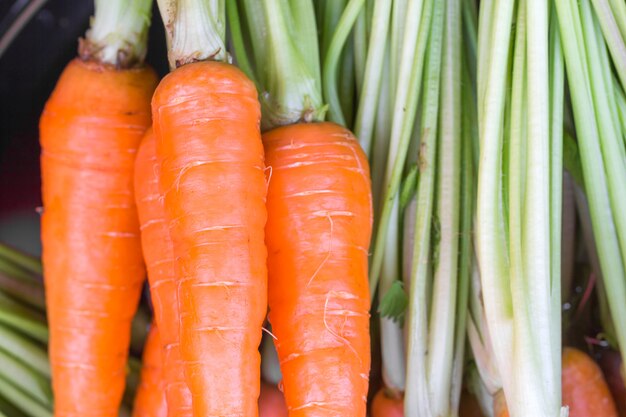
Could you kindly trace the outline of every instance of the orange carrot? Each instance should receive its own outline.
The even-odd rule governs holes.
[[[261,387],[259,399],[259,417],[287,417],[288,413],[283,394],[276,385],[270,384],[264,381],[261,381]]]
[[[372,402],[371,409],[371,417],[403,417],[404,415],[403,397],[400,395],[396,395],[387,391],[385,388],[381,388],[376,394]]]
[[[569,407],[569,417],[590,417],[594,416],[613,417],[618,416],[614,402],[600,368],[588,355],[577,349],[567,347],[563,348],[562,364],[562,382],[563,396],[562,401],[564,405]]]
[[[618,415],[615,404],[600,368],[588,355],[577,349],[565,347],[562,354],[562,405],[569,407],[569,417],[592,417],[596,416],[611,417],[617,417]],[[499,417],[509,417],[504,396],[501,391],[494,398],[494,416]]]
[[[623,367],[623,363],[620,353],[614,350],[607,350],[602,352],[602,355],[599,361],[599,365],[603,372],[606,381],[616,405],[619,417],[626,417],[626,387],[622,371]]]
[[[267,252],[264,242],[264,227],[266,221],[264,159],[259,127],[260,109],[255,86],[243,73],[232,65],[216,62],[203,61],[184,65],[167,75],[161,82],[154,95],[152,105],[160,173],[160,185],[163,192],[166,217],[174,250],[176,272],[179,288],[180,328],[180,347],[185,369],[185,374],[192,397],[194,416],[257,416],[260,380],[260,357],[258,349],[267,307]]]
[[[271,170],[267,204],[268,218],[266,237],[268,256],[270,322],[277,338],[276,344],[282,372],[285,397],[291,417],[303,416],[342,415],[365,416],[370,362],[369,314],[369,295],[367,277],[367,257],[372,225],[372,207],[368,163],[354,136],[346,129],[331,123],[311,123],[281,127],[264,134],[267,164]]]
[[[157,81],[156,74],[149,68],[120,69],[96,62],[75,59],[66,67],[45,107],[40,123],[43,208],[42,225],[43,260],[50,335],[49,345],[56,416],[81,416],[116,417],[123,393],[132,319],[136,310],[145,273],[142,257],[132,178],[135,154],[144,132],[150,123],[150,98]]]
[[[152,325],[145,344],[140,377],[140,383],[137,389],[134,403],[132,417],[166,417],[168,413],[168,406],[165,394],[165,378],[161,350],[160,333],[157,329],[156,325]]]
[[[159,166],[156,155],[156,143],[152,128],[146,132],[138,153],[135,165],[135,192],[140,223],[143,251],[148,271],[148,276],[156,323],[160,330],[160,339],[163,350],[165,387],[168,404],[168,414],[172,417],[190,416],[192,412],[191,394],[184,377],[183,362],[180,354],[179,315],[177,287],[174,264],[173,246],[165,220],[165,212],[162,195],[159,189]]]

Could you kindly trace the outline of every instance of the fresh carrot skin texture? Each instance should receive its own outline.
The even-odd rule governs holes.
[[[283,393],[278,388],[276,385],[270,384],[264,381],[261,381],[261,387],[259,399],[259,417],[287,417],[288,413]]]
[[[168,414],[168,404],[165,393],[165,380],[160,333],[154,324],[150,329],[144,348],[140,378],[140,383],[137,389],[132,414],[133,417],[166,417]]]
[[[268,254],[270,320],[274,334],[283,378],[283,387],[290,417],[331,416],[365,416],[370,358],[368,269],[367,259],[372,227],[372,206],[368,163],[354,136],[347,130],[333,123],[296,124],[275,129],[263,135],[267,164],[271,172],[268,194],[268,220],[266,231]]]
[[[172,417],[192,416],[192,405],[191,394],[185,381],[183,364],[180,352],[179,317],[177,284],[175,274],[173,245],[166,222],[163,199],[159,186],[159,172],[160,166],[157,160],[155,135],[150,127],[146,133],[140,146],[135,164],[135,194],[140,222],[142,246],[148,273],[148,277],[156,322],[160,331],[160,342],[162,348],[166,397],[168,404],[168,414]]]
[[[564,347],[562,357],[562,388],[563,392],[562,401],[564,405],[569,407],[569,417],[590,417],[594,416],[617,417],[618,415],[613,399],[599,366],[586,354],[574,348]]]
[[[145,273],[142,256],[137,215],[133,192],[133,171],[135,155],[144,132],[150,124],[150,98],[157,82],[156,74],[149,68],[119,70],[96,63],[75,59],[66,67],[46,105],[40,121],[41,162],[43,203],[42,228],[43,260],[50,335],[49,348],[55,404],[55,417],[82,416],[117,417],[125,383],[125,373],[130,337],[131,320],[136,310]]]
[[[383,387],[375,394],[371,407],[371,417],[404,417],[404,408],[402,396],[394,397],[388,395]]]
[[[255,86],[241,71],[231,65],[215,62],[197,62],[180,67],[165,77],[156,90],[152,104],[158,159],[161,165],[160,185],[164,195],[165,211],[174,247],[176,273],[179,285],[181,352],[185,368],[185,374],[192,397],[194,416],[257,416],[260,385],[260,355],[258,349],[267,308],[267,252],[264,241],[264,229],[267,217],[264,155],[260,134],[260,107]]]

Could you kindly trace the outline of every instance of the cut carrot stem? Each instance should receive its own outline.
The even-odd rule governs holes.
[[[179,319],[180,317],[173,245],[167,225],[163,197],[159,188],[159,165],[156,152],[156,140],[151,128],[146,133],[139,149],[135,165],[135,193],[139,217],[143,250],[147,268],[156,325],[159,329],[159,337],[150,336],[153,343],[159,343],[162,350],[164,386],[168,404],[168,415],[181,417],[192,414],[191,394],[184,377],[184,372],[180,349]]]

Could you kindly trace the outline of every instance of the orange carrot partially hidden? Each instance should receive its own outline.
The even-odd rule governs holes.
[[[371,409],[371,417],[404,417],[404,412],[403,397],[400,395],[393,395],[387,392],[385,388],[381,388],[376,394],[372,402]]]
[[[161,344],[163,351],[165,387],[168,404],[168,414],[172,417],[192,416],[192,406],[191,395],[184,377],[184,369],[180,351],[179,316],[177,284],[175,274],[173,245],[166,222],[163,199],[159,189],[159,166],[156,154],[156,142],[152,129],[148,129],[145,135],[137,155],[135,170],[135,192],[140,223],[143,251],[148,271],[148,276],[156,323],[159,327]]]
[[[372,224],[372,206],[368,162],[353,135],[346,129],[331,123],[310,123],[277,128],[263,135],[267,164],[271,171],[268,195],[268,221],[266,229],[268,256],[270,320],[274,334],[283,378],[283,386],[290,417],[343,415],[365,416],[370,362],[368,267],[367,260]]]
[[[152,104],[158,159],[161,166],[160,183],[164,196],[165,213],[173,244],[179,292],[181,350],[187,383],[192,394],[193,416],[257,416],[260,385],[260,355],[258,349],[267,308],[267,252],[264,241],[266,184],[263,149],[259,130],[260,107],[255,86],[240,70],[229,64],[205,61],[183,65],[163,78],[155,93]]]
[[[259,417],[287,417],[288,413],[283,393],[279,390],[277,386],[261,380],[261,387],[259,399]]]
[[[143,134],[150,123],[150,98],[157,81],[156,74],[149,68],[117,69],[111,65],[75,59],[66,67],[45,107],[40,123],[43,208],[42,225],[43,262],[50,334],[49,348],[55,404],[55,416],[64,417],[80,416],[117,417],[124,389],[131,324],[139,299],[142,283],[145,276],[133,188],[133,171],[135,155]]]
[[[599,366],[586,354],[579,350],[573,348],[565,347],[563,351],[562,362],[562,373],[563,405],[569,407],[569,417],[593,417],[597,416],[614,417],[618,416],[616,408],[610,392]]]
[[[145,344],[140,377],[140,383],[137,389],[136,395],[134,403],[132,417],[166,417],[168,412],[168,407],[165,394],[165,384],[164,373],[161,351],[160,334],[155,325],[152,325]]]

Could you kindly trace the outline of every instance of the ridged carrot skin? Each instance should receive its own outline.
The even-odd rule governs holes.
[[[144,348],[140,378],[140,383],[137,390],[133,407],[132,417],[166,417],[168,414],[168,404],[165,393],[165,380],[160,333],[154,324],[150,329]]]
[[[564,347],[562,357],[562,386],[563,394],[562,401],[564,405],[569,407],[569,417],[590,417],[594,416],[617,417],[618,415],[613,399],[603,375],[598,365],[586,354],[574,348]]]
[[[260,107],[255,86],[243,73],[232,65],[216,62],[197,62],[180,67],[165,77],[154,94],[152,105],[158,159],[161,166],[160,186],[163,192],[166,215],[174,248],[176,273],[179,284],[181,350],[187,383],[192,394],[194,416],[257,416],[260,379],[260,355],[258,350],[267,306],[267,252],[264,241],[266,184],[263,148],[260,135]]]
[[[275,129],[263,135],[266,152],[266,161],[271,174],[268,192],[268,221],[266,229],[268,256],[270,322],[274,333],[283,379],[283,387],[290,417],[329,416],[365,416],[370,362],[368,266],[367,258],[372,226],[372,204],[368,162],[357,141],[349,131],[331,122],[293,125]]]
[[[124,388],[131,322],[139,300],[141,286],[145,276],[133,188],[133,169],[136,152],[144,132],[150,124],[150,98],[157,82],[156,74],[149,68],[122,70],[96,63],[75,59],[66,67],[46,105],[40,121],[40,130],[43,207],[42,226],[43,261],[50,336],[49,346],[56,417],[78,416],[117,417]]]
[[[402,396],[394,397],[387,394],[384,388],[382,388],[375,394],[371,407],[371,417],[404,417],[404,408]]]
[[[140,223],[142,246],[148,274],[156,324],[159,328],[161,346],[163,350],[163,360],[166,396],[168,404],[168,414],[172,417],[192,416],[192,405],[191,394],[185,380],[183,364],[180,351],[178,293],[175,273],[173,245],[166,222],[163,198],[159,186],[159,166],[156,153],[156,140],[151,127],[146,133],[138,151],[135,167],[135,193]]]

